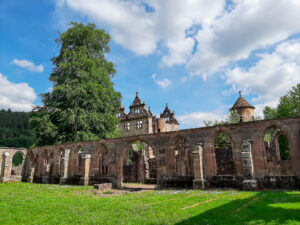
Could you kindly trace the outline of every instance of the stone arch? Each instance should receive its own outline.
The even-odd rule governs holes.
[[[213,151],[215,156],[216,168],[216,175],[235,175],[236,173],[235,156],[234,150],[236,147],[236,145],[233,139],[231,130],[230,130],[226,128],[219,128],[215,130],[213,137]],[[224,142],[221,140],[224,139]]]
[[[12,162],[11,175],[13,176],[17,176],[21,177],[22,173],[22,169],[25,162],[25,154],[21,151],[16,151],[12,156]]]
[[[83,174],[81,170],[82,168],[82,153],[86,152],[85,151],[85,149],[83,145],[81,144],[77,144],[71,151],[70,153],[69,166],[68,170],[71,177],[72,176],[82,176]]]
[[[148,147],[149,149],[146,150],[152,149],[150,150],[153,151],[153,154],[155,157],[153,161],[155,165],[155,171],[156,169],[155,176],[155,183],[157,183],[158,182],[157,177],[157,168],[160,163],[159,160],[158,154],[159,154],[157,149],[153,147],[153,145],[148,143],[150,142],[141,138],[134,138],[129,140],[124,148],[122,148],[122,150],[119,155],[117,163],[118,170],[117,179],[117,185],[119,188],[122,187],[123,179],[123,173],[124,167],[123,169],[124,164],[124,160],[128,155],[129,148],[135,143],[138,142],[145,143]]]
[[[291,138],[288,127],[278,121],[272,121],[272,123],[268,123],[264,128],[263,136],[260,138],[263,142],[265,156],[265,160],[268,174],[271,175],[293,175],[294,173],[292,160],[295,153],[294,142],[293,138]],[[284,153],[283,150],[279,140],[282,136],[286,141],[286,148]],[[283,157],[285,152],[289,156],[287,157]]]
[[[44,176],[48,176],[50,172],[50,154],[48,150],[46,149],[44,149],[42,153],[41,162],[41,175]]]
[[[191,177],[193,176],[192,159],[192,149],[189,143],[185,137],[181,135],[179,135],[174,138],[174,148],[175,162],[175,166],[176,174],[181,177]]]
[[[106,176],[108,175],[109,165],[108,151],[107,146],[103,143],[99,143],[98,148],[97,146],[97,151],[98,155],[97,156],[97,167],[99,176]]]

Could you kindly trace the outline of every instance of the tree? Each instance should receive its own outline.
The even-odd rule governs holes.
[[[99,29],[93,24],[85,25],[81,23],[70,22],[71,27],[65,32],[60,34],[60,38],[56,41],[61,45],[60,54],[52,59],[54,67],[49,79],[53,84],[53,91],[41,95],[43,106],[36,106],[33,111],[31,119],[31,125],[37,138],[36,145],[56,144],[113,137],[117,136],[117,127],[118,121],[116,114],[120,108],[121,94],[115,91],[111,79],[116,72],[113,63],[106,60],[105,55],[110,52],[109,43],[110,39],[110,35],[103,30]]]
[[[239,123],[240,121],[240,115],[235,108],[234,110],[230,110],[229,114],[227,114],[227,117],[225,121],[221,120],[222,121],[218,121],[204,120],[203,122],[206,127],[211,126],[215,126],[219,125],[230,124]]]
[[[277,107],[278,108],[273,108],[266,106],[263,112],[264,114],[264,118],[267,119],[283,118],[287,117],[291,117],[300,116],[300,83],[295,86],[285,95],[280,98],[280,101]]]

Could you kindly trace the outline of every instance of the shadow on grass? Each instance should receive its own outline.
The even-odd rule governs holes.
[[[212,209],[206,211],[188,219],[177,223],[177,225],[190,224],[231,224],[286,224],[290,223],[295,224],[300,224],[300,194],[289,194],[282,192],[261,192],[249,198],[240,200],[235,200]],[[196,207],[192,210],[197,210]],[[213,203],[211,202],[207,204]]]

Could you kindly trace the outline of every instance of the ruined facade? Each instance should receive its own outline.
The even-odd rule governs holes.
[[[156,133],[173,131],[177,131],[179,127],[179,123],[177,121],[175,117],[175,113],[170,110],[167,104],[162,114],[160,114],[160,118],[156,118],[156,117],[152,112],[150,108],[146,109],[146,103],[142,101],[136,92],[136,96],[132,104],[130,105],[128,114],[126,114],[125,107],[122,107],[117,115],[120,122],[118,126],[120,135],[123,137],[128,136],[148,134]]]
[[[152,125],[152,133],[147,125],[141,134],[133,132],[131,136],[124,136],[119,138],[39,147],[28,149],[0,149],[0,176],[3,181],[13,180],[12,163],[12,157],[16,152],[21,151],[26,159],[22,165],[22,180],[28,182],[70,184],[79,184],[84,185],[111,182],[114,187],[121,188],[123,182],[148,182],[155,183],[160,187],[192,187],[196,188],[217,187],[231,187],[247,189],[274,188],[300,188],[300,117],[242,122],[238,123],[166,132],[155,132],[151,110],[145,111],[145,105],[137,96],[130,110],[140,109],[140,115],[130,113],[120,117],[121,123],[131,119],[136,122],[136,118],[149,119],[148,124]],[[159,119],[174,118],[167,106]]]

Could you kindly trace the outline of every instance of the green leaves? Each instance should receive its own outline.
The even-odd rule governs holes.
[[[62,33],[57,41],[61,44],[60,54],[52,59],[54,67],[49,79],[53,82],[53,92],[42,94],[43,107],[36,108],[31,120],[32,126],[37,137],[37,145],[54,144],[97,139],[117,136],[117,131],[116,126],[118,122],[116,115],[120,107],[121,94],[115,91],[111,79],[116,72],[113,63],[106,61],[105,54],[111,52],[108,44],[110,40],[110,36],[103,30],[97,29],[94,24],[85,25],[80,23],[71,22],[71,27],[66,32]]]
[[[280,98],[280,102],[277,107],[278,108],[271,108],[267,106],[265,108],[263,112],[264,114],[265,119],[283,118],[300,116],[300,84],[295,85],[297,86],[292,87],[292,89],[285,95]]]

